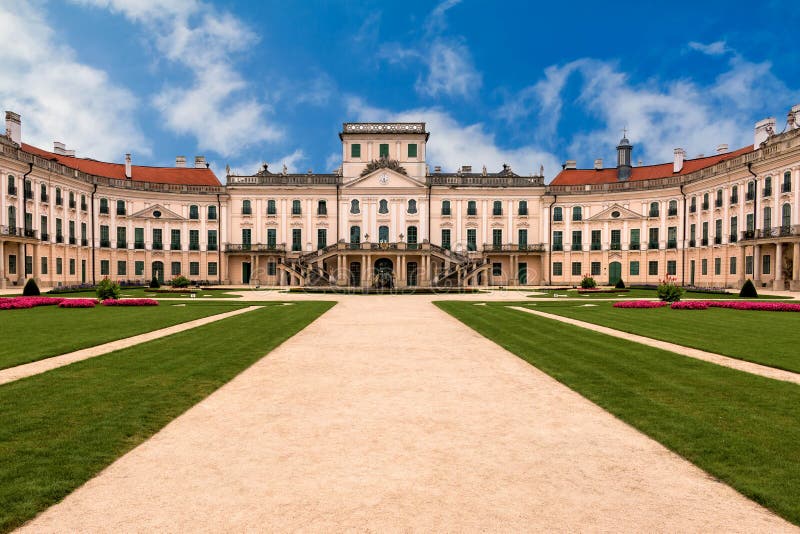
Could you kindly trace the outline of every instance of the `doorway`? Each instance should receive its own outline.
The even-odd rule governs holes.
[[[151,266],[152,276],[158,280],[159,284],[163,284],[164,280],[164,267],[163,262],[159,261],[154,261]]]
[[[393,288],[393,262],[387,258],[380,258],[375,262],[374,273],[374,279],[375,287],[380,288]]]
[[[695,260],[691,260],[690,263],[690,286],[694,286],[695,284]]]
[[[616,261],[609,264],[609,285],[614,286],[621,280],[621,263]]]
[[[417,286],[418,284],[417,276],[418,270],[417,262],[407,262],[407,274],[406,278],[408,286]]]
[[[351,262],[349,271],[350,277],[350,286],[360,286],[361,274],[361,262]]]
[[[242,262],[242,284],[249,284],[251,277],[251,262]]]
[[[527,262],[520,262],[518,265],[518,285],[527,285]]]
[[[82,284],[86,284],[86,275],[87,277],[86,268],[86,260],[81,260],[81,280]]]

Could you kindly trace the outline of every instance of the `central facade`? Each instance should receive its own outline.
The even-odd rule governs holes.
[[[431,171],[426,162],[426,144],[429,136],[424,123],[344,123],[340,137],[342,144],[342,165],[332,174],[290,174],[271,171],[266,165],[253,176],[229,175],[227,184],[232,228],[241,229],[239,242],[227,243],[229,279],[271,285],[340,285],[386,287],[473,285],[500,284],[542,284],[544,246],[535,240],[542,223],[543,176],[519,177],[508,165],[496,174],[464,167],[455,173],[442,173],[437,167]]]

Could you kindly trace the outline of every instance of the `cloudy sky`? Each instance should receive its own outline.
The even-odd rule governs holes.
[[[466,0],[383,2],[336,1],[70,0],[0,0],[0,26],[5,34],[0,52],[0,104],[21,114],[25,141],[51,150],[53,140],[63,141],[80,156],[121,162],[129,151],[137,164],[172,165],[176,155],[205,155],[223,181],[226,164],[243,173],[254,173],[262,160],[297,171],[330,172],[340,157],[338,134],[342,121],[426,121],[430,132],[428,163],[452,170],[463,163],[494,170],[508,162],[519,174],[530,174],[544,164],[546,179],[552,179],[565,159],[577,159],[579,166],[588,167],[600,156],[610,165],[623,127],[634,144],[634,160],[647,164],[671,160],[673,147],[684,147],[690,156],[712,153],[720,142],[737,148],[752,142],[752,123],[773,115],[782,130],[789,107],[800,102],[800,11],[794,2],[663,2],[661,8],[644,2],[560,2],[532,8],[533,3]]]

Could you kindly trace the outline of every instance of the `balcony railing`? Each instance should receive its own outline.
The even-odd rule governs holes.
[[[675,240],[668,240],[667,243],[667,249],[676,249],[677,247],[677,241]]]
[[[563,244],[561,243],[554,243],[551,248],[553,252],[554,251],[563,251]]]
[[[76,239],[74,236],[72,236],[68,238],[68,243],[71,245],[75,245],[77,240]]]
[[[189,250],[192,251],[199,251],[200,249],[199,243],[190,243],[189,246]]]
[[[732,195],[730,198],[730,204],[737,204],[738,202],[738,195]]]
[[[702,210],[708,210],[709,208],[709,202],[703,202],[702,205]]]
[[[225,252],[285,252],[286,248],[285,244],[230,244],[230,243],[225,246]]]
[[[695,239],[690,239],[689,242],[689,247],[693,248],[696,247],[696,243],[697,244]]]
[[[689,212],[691,213],[695,213],[697,210],[697,206],[695,205],[690,205]]]
[[[105,215],[109,214],[109,210],[108,206],[102,206],[102,204],[99,208],[99,212],[101,215]]]
[[[32,190],[24,190],[24,198],[27,200],[33,200],[34,195]]]
[[[738,241],[738,237],[736,233],[732,233],[729,237],[729,241],[730,243],[734,243]]]
[[[701,241],[701,246],[708,246],[708,242],[709,242],[708,238],[702,238]]]
[[[652,250],[660,248],[659,247],[659,245],[657,241],[652,241],[648,242],[648,249]]]
[[[206,249],[209,251],[214,251],[218,250],[218,245],[215,243],[208,243]]]
[[[657,210],[650,210],[648,216],[651,217],[659,217],[659,211]]]
[[[789,237],[800,236],[800,225],[788,226],[773,227],[765,230],[745,231],[741,233],[741,240],[765,239],[774,238]]]
[[[76,203],[74,200],[70,200],[68,203],[68,207],[71,209],[75,209],[76,207]]]
[[[601,250],[601,243],[596,243],[592,242],[590,248],[591,250],[596,251]]]
[[[127,242],[125,241],[117,240],[116,247],[119,249],[123,249],[127,248]]]
[[[56,196],[56,198],[55,202],[56,206],[62,206],[63,204],[63,198],[59,196]]]
[[[9,195],[16,196],[18,192],[16,186],[9,186],[7,190],[7,194]]]
[[[100,241],[100,247],[103,248],[109,248],[110,246],[110,240],[106,240],[102,239]]]
[[[791,191],[791,183],[783,183],[781,187],[781,192],[784,193],[790,193]]]
[[[640,250],[641,245],[640,242],[631,242],[629,245],[629,250]]]
[[[118,216],[122,216],[126,215],[126,209],[124,208],[120,209],[119,207],[116,211],[116,213]]]
[[[722,237],[720,236],[715,236],[714,239],[714,244],[717,245],[721,245],[722,243]]]
[[[582,251],[582,244],[580,243],[574,243],[572,244],[571,245],[571,250],[574,251]]]
[[[40,201],[43,202],[47,203],[49,200],[49,198],[47,194],[46,193],[40,195]]]
[[[752,192],[747,192],[745,198],[747,202],[753,201],[755,196],[756,195]]]
[[[723,206],[723,202],[722,199],[716,199],[715,202],[715,208],[720,208]]]
[[[49,239],[49,235],[46,233],[41,233],[40,238],[41,241],[48,241]]]
[[[673,217],[678,215],[678,211],[676,207],[675,209],[669,209],[668,212],[668,216]]]
[[[81,210],[84,211],[88,211],[88,204],[84,203],[82,203],[81,206]]]
[[[621,250],[621,242],[611,242],[610,245],[610,250]]]
[[[181,244],[179,243],[174,243],[174,242],[170,244],[170,250],[174,251],[178,251],[181,250]]]
[[[762,193],[764,197],[768,197],[772,195],[772,188],[771,186],[769,187],[764,187]]]
[[[58,234],[57,232],[56,237],[56,243],[63,243],[64,239],[64,238],[63,234]]]
[[[88,246],[88,240],[89,239],[83,238],[81,240],[81,245],[84,246]]]
[[[484,252],[517,252],[521,251],[526,252],[544,252],[546,247],[542,244],[486,244],[482,247]]]
[[[153,242],[152,246],[152,250],[162,250],[163,248],[163,243],[161,242]]]
[[[134,243],[134,249],[141,250],[145,249],[145,243],[141,241],[137,241],[135,242]]]
[[[37,236],[37,232],[33,229],[29,228],[25,228],[23,234],[26,237],[35,239]]]

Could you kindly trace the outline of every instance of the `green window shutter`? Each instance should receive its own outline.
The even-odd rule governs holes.
[[[413,143],[412,143],[408,145],[408,157],[411,158],[416,158],[418,155],[417,148],[417,144]]]
[[[359,144],[351,144],[351,158],[360,158],[361,156],[361,145]]]
[[[383,158],[388,158],[389,156],[389,144],[380,144],[379,147],[379,156]]]

